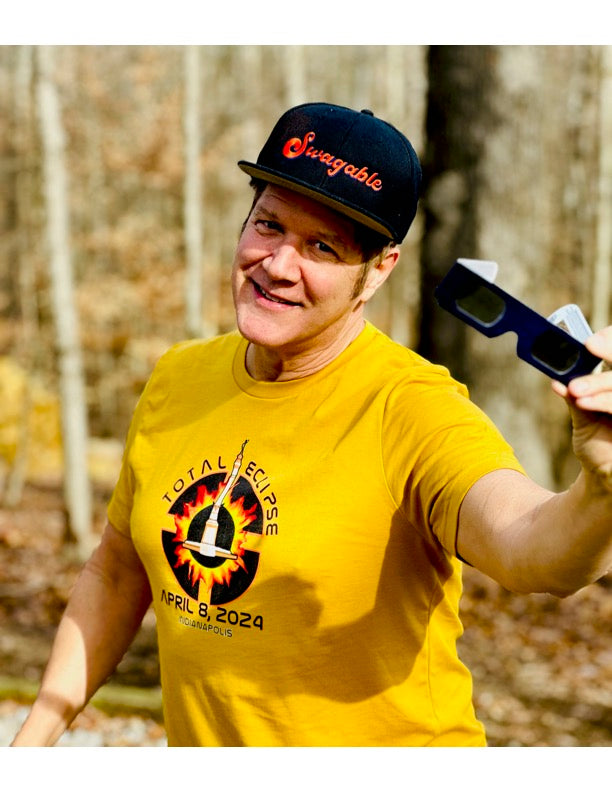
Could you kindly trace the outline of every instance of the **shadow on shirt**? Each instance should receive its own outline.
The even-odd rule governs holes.
[[[233,604],[236,610],[265,613],[264,631],[235,629],[230,651],[215,654],[210,670],[215,678],[215,665],[221,674],[232,672],[257,682],[263,695],[284,696],[303,693],[346,702],[365,700],[405,681],[413,671],[417,658],[430,648],[425,646],[432,616],[440,605],[445,611],[441,614],[449,639],[444,643],[454,651],[453,631],[460,635],[459,621],[444,596],[444,585],[454,572],[450,561],[439,548],[425,540],[398,517],[393,523],[382,563],[378,569],[363,573],[344,567],[340,557],[333,578],[308,580],[300,576],[299,568],[261,583],[255,581],[243,598]],[[427,684],[428,664],[416,668],[415,684]],[[378,574],[378,582],[363,583],[364,574]],[[368,589],[374,593],[370,608],[366,601]]]

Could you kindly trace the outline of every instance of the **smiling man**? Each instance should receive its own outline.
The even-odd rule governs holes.
[[[574,422],[574,448],[582,469],[571,489],[555,495],[531,481],[494,425],[469,401],[466,389],[443,368],[394,343],[364,319],[364,307],[399,262],[399,247],[415,217],[421,174],[414,148],[398,130],[371,114],[320,102],[292,108],[279,119],[256,162],[240,161],[256,192],[237,246],[231,278],[238,330],[217,338],[180,343],[161,358],[136,408],[101,544],[83,570],[59,628],[38,698],[14,745],[52,744],[117,665],[152,602],[157,620],[165,720],[170,746],[482,746],[487,740],[473,710],[470,674],[457,657],[462,558],[513,590],[566,595],[600,578],[610,567],[612,552],[612,372],[604,371],[552,386],[568,403]],[[611,327],[586,342],[593,354],[612,362]]]
[[[363,252],[355,237],[354,223],[312,199],[275,185],[268,185],[260,194],[246,223],[237,249],[233,273],[233,289],[238,328],[243,336],[252,342],[247,351],[247,367],[255,379],[284,380],[313,373],[330,362],[363,331],[363,307],[392,270],[399,256],[397,248],[386,250],[370,267],[363,259]]]

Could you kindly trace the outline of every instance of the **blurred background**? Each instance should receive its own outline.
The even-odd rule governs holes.
[[[0,46],[0,693],[0,713],[30,699],[45,663],[50,641],[80,563],[100,534],[132,410],[157,358],[175,340],[224,332],[234,327],[229,278],[235,244],[251,199],[247,177],[235,165],[240,158],[254,159],[274,122],[289,105],[322,100],[372,111],[407,133],[423,162],[424,186],[419,211],[390,284],[369,307],[369,318],[392,337],[451,369],[511,441],[528,472],[545,487],[562,488],[575,476],[566,408],[551,392],[548,379],[515,358],[515,336],[488,341],[436,307],[432,290],[457,257],[494,259],[500,265],[498,283],[545,315],[565,303],[578,303],[594,330],[610,323],[612,250],[612,48],[607,46],[243,45],[191,46]],[[608,578],[563,602],[547,596],[516,597],[468,568],[463,609],[466,631],[459,650],[474,673],[476,705],[493,745],[612,745],[612,648],[609,637],[612,608]],[[136,712],[160,720],[154,619],[150,613],[140,635],[98,703],[81,717],[99,725],[104,712]]]

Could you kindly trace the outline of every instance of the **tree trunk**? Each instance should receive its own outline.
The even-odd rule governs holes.
[[[458,256],[474,257],[477,246],[477,186],[484,153],[484,139],[495,123],[490,108],[492,64],[492,48],[475,46],[431,46],[429,52],[428,74],[429,84],[426,123],[426,147],[423,159],[423,194],[424,234],[422,252],[422,278],[420,340],[419,351],[427,357],[448,366],[459,379],[467,381],[469,364],[466,353],[466,328],[454,318],[439,310],[433,296],[435,287]]]
[[[612,47],[606,46],[601,48],[601,79],[599,109],[600,118],[599,127],[599,159],[597,243],[593,271],[591,324],[595,331],[610,324],[610,300],[612,277],[612,126]]]
[[[184,54],[185,96],[183,110],[185,175],[184,180],[184,213],[186,260],[185,289],[186,311],[186,328],[188,336],[199,337],[204,333],[202,309],[202,207],[200,161],[200,123],[199,119],[200,103],[200,54],[198,46],[186,46]],[[214,323],[208,315],[216,306],[207,300],[206,334],[212,334],[215,328]]]
[[[307,101],[308,94],[307,90],[305,49],[303,45],[292,45],[282,49],[284,70],[285,75],[284,88],[287,108],[301,104]]]
[[[592,47],[501,47],[432,47],[430,59],[431,101],[428,119],[430,145],[426,161],[428,225],[424,249],[424,279],[423,338],[425,351],[445,364],[470,386],[472,397],[490,415],[514,447],[530,475],[547,487],[564,486],[575,473],[568,443],[567,412],[564,404],[551,393],[549,379],[517,358],[515,334],[488,339],[432,306],[431,294],[436,282],[458,256],[496,260],[501,265],[497,283],[545,315],[566,302],[578,302],[588,312],[590,300],[589,285],[596,227],[592,185],[597,183],[597,69]]]
[[[84,381],[74,293],[70,246],[68,194],[64,149],[65,145],[57,89],[53,77],[54,49],[43,45],[37,49],[39,71],[37,96],[43,153],[44,189],[49,249],[49,264],[59,370],[64,460],[64,485],[68,522],[68,538],[76,542],[79,554],[84,555],[90,551],[92,542],[91,523],[91,494],[87,466],[87,422]]]
[[[31,223],[32,181],[27,162],[29,147],[32,143],[30,88],[32,72],[32,47],[22,46],[18,48],[14,87],[15,137],[17,143],[15,154],[17,165],[15,172],[13,189],[14,193],[16,233],[14,269],[17,273],[18,282],[16,290],[19,305],[20,323],[16,346],[17,356],[26,373],[15,456],[10,465],[5,484],[2,501],[7,508],[15,508],[20,504],[27,477],[30,452],[30,414],[31,406],[30,375],[35,368],[37,339],[37,310],[35,280],[32,258],[27,252],[28,229]]]
[[[423,148],[423,121],[426,99],[426,60],[427,46],[390,46],[385,49],[386,103],[385,118],[393,123],[406,134],[421,157]],[[419,291],[420,281],[419,262],[422,238],[422,219],[419,211],[402,246],[399,264],[392,273],[387,291],[388,309],[388,331],[393,339],[406,346],[413,346],[417,343],[420,296]]]

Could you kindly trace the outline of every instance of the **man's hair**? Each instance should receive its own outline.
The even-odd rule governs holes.
[[[395,247],[395,243],[389,238],[347,217],[339,215],[344,219],[349,221],[353,225],[355,242],[361,252],[363,261],[362,269],[352,297],[357,297],[364,288],[368,273],[373,265],[382,261],[389,249]],[[241,231],[243,231],[250,216],[257,202],[268,184],[265,180],[251,178],[250,185],[254,191],[253,200],[247,216],[242,225]]]

